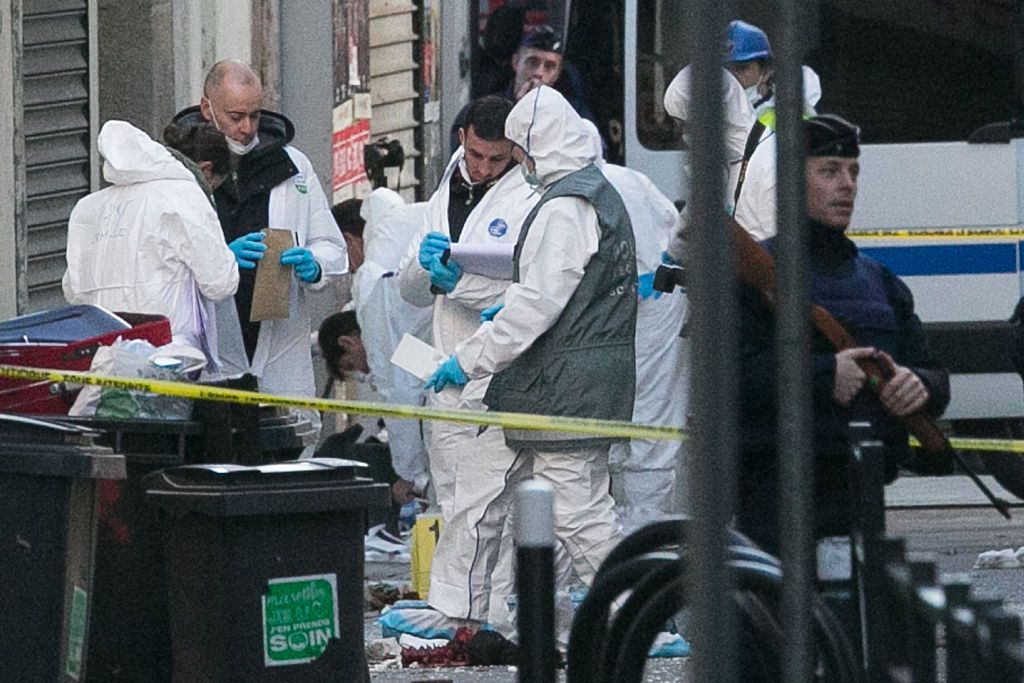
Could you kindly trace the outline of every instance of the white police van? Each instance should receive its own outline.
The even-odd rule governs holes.
[[[923,0],[825,0],[818,5],[817,30],[807,37],[807,62],[821,77],[823,96],[817,110],[840,114],[862,127],[863,139],[859,195],[851,231],[863,251],[888,265],[909,284],[935,351],[954,371],[951,403],[945,418],[959,421],[959,431],[981,433],[985,426],[1005,427],[1024,415],[1022,386],[1008,359],[1006,322],[1022,293],[1021,276],[1024,247],[1024,196],[1020,177],[1024,166],[1024,140],[1011,138],[1009,126],[990,124],[1024,118],[1024,91],[1014,92],[1014,58],[1021,59],[1014,42],[1017,4],[993,0],[964,3]],[[670,198],[684,199],[686,191],[677,133],[661,104],[666,85],[689,60],[681,28],[693,6],[692,0],[589,0],[572,4],[567,56],[580,68],[611,153],[621,163],[647,173]],[[771,2],[737,1],[735,17],[763,27],[771,38],[777,21]]]

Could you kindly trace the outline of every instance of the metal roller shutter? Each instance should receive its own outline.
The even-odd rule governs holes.
[[[416,102],[419,96],[415,86],[418,63],[414,58],[416,42],[419,38],[414,29],[414,20],[418,6],[405,0],[370,0],[369,9],[371,97],[372,106],[371,139],[376,140],[386,137],[400,141],[405,153],[405,162],[400,177],[401,193],[407,201],[414,201],[419,182],[415,172],[416,160],[420,153],[416,146],[418,122],[416,115]]]
[[[26,180],[25,185],[26,200],[28,313],[64,304],[60,281],[66,266],[65,254],[68,217],[75,203],[90,190],[90,125],[89,14],[87,0],[23,0],[23,88]]]

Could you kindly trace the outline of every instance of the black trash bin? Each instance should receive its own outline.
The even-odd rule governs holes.
[[[85,677],[89,616],[93,600],[93,567],[100,481],[125,478],[125,460],[107,448],[95,445],[95,435],[84,428],[11,416],[0,416],[0,555],[0,583],[3,593],[0,626],[4,641],[0,649],[0,681],[82,681]]]
[[[234,465],[195,465],[153,472],[144,482],[149,500],[167,513],[166,551],[175,681],[335,681],[347,683],[367,680],[363,632],[363,533],[365,509],[383,503],[389,495],[387,486],[356,476],[362,464],[338,459],[310,459],[253,467]]]
[[[157,510],[146,503],[142,479],[154,470],[183,465],[189,441],[201,437],[202,425],[192,420],[118,419],[75,417],[60,420],[98,431],[98,443],[110,447],[125,458],[127,475],[124,481],[104,482],[101,491],[101,508],[94,567],[94,598],[91,610],[88,661],[89,679],[95,681],[170,681],[172,668],[171,643],[162,537]]]

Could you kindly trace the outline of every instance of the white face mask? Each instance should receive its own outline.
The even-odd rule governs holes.
[[[231,153],[238,156],[243,156],[249,153],[259,145],[259,141],[258,134],[255,134],[248,144],[244,145],[227,136],[226,138],[228,147]]]
[[[245,156],[259,145],[258,133],[257,132],[247,144],[242,144],[225,134],[226,141],[230,152],[237,156]],[[212,101],[206,98],[209,105],[213,124],[217,130],[223,132],[220,127],[212,105]]]
[[[745,93],[749,102],[753,106],[759,103],[762,98],[762,96],[759,91],[759,84],[755,84],[745,89]]]

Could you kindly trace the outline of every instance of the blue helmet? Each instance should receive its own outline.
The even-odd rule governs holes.
[[[771,59],[771,47],[767,36],[764,31],[755,26],[739,20],[734,20],[728,25],[726,62],[743,62],[761,59]]]

